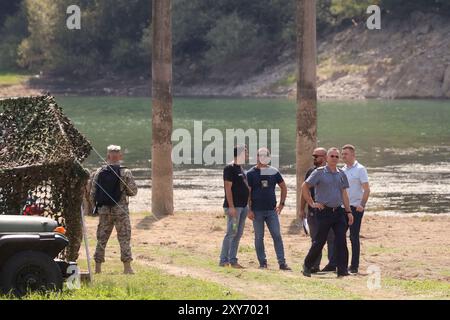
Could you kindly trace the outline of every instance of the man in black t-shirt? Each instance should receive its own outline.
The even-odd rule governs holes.
[[[242,166],[248,159],[248,151],[246,145],[234,146],[234,160],[224,168],[223,176],[224,182],[225,197],[223,206],[227,219],[227,230],[223,241],[219,266],[229,266],[241,269],[244,268],[238,263],[237,254],[240,238],[242,236],[248,211],[247,202],[248,202],[249,192],[245,173]]]

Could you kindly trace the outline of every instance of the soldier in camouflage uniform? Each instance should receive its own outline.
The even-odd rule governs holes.
[[[105,248],[114,227],[116,228],[119,243],[121,252],[121,260],[124,264],[124,274],[134,274],[131,265],[132,257],[130,244],[131,236],[131,229],[128,204],[128,197],[137,195],[137,186],[130,170],[125,168],[120,168],[121,188],[121,197],[117,205],[111,207],[107,206],[102,206],[98,208],[99,220],[97,231],[97,245],[94,257],[96,264],[96,273],[101,273],[101,265],[105,260]],[[108,165],[119,165],[122,158],[121,150],[119,146],[108,146],[107,159]],[[93,199],[96,193],[98,176],[102,168],[98,168],[92,180],[92,185],[90,193]]]

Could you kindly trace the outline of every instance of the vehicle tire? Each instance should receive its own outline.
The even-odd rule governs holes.
[[[21,297],[30,292],[38,292],[42,293],[50,291],[57,291],[62,290],[63,280],[61,271],[56,262],[43,252],[35,251],[24,251],[14,255],[5,262],[0,273],[0,286],[6,294],[12,294],[16,296]]]

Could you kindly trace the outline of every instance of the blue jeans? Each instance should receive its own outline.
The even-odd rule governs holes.
[[[245,225],[245,221],[247,217],[248,207],[236,207],[237,215],[236,217],[230,217],[228,208],[224,208],[225,212],[227,216],[227,231],[223,241],[221,253],[220,258],[220,264],[230,263],[232,264],[236,264],[238,260],[237,258],[237,254],[239,243],[243,233]]]
[[[285,263],[284,247],[281,234],[279,218],[275,210],[267,210],[265,211],[254,211],[255,217],[253,223],[255,234],[255,247],[257,255],[258,260],[261,266],[267,264],[264,242],[264,233],[265,225],[266,223],[273,240],[278,262],[281,265]]]

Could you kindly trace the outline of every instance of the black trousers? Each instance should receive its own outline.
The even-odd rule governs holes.
[[[343,207],[339,208],[334,211],[327,208],[323,210],[316,210],[317,231],[316,236],[306,257],[304,263],[307,269],[311,269],[314,265],[320,255],[325,244],[330,230],[334,230],[335,240],[335,250],[334,254],[336,259],[338,274],[343,274],[348,272],[348,257],[349,257],[346,240],[347,223]]]
[[[365,211],[361,212],[356,211],[356,207],[351,206],[351,208],[354,218],[354,223],[349,227],[350,231],[350,237],[352,249],[352,253],[351,266],[353,268],[359,269],[360,252],[360,233],[361,225],[364,213],[364,212]]]
[[[309,208],[309,212],[307,217],[307,221],[310,229],[311,242],[313,243],[317,236],[318,230],[318,225],[316,215],[316,209],[312,208]],[[334,250],[335,252],[334,234],[332,230],[330,229],[327,239],[328,257],[329,265],[336,267],[336,263],[334,260]],[[322,258],[322,252],[318,257],[313,265],[313,269],[320,269],[320,266]]]

